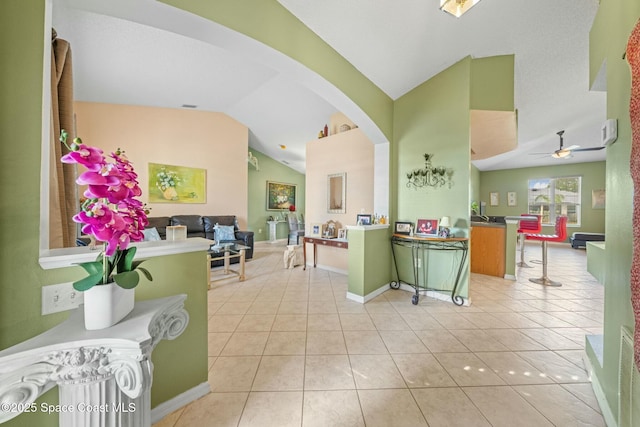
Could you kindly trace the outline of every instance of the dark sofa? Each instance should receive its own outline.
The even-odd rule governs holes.
[[[236,215],[203,216],[197,215],[176,215],[170,217],[166,216],[162,217],[148,217],[149,223],[147,228],[156,228],[161,238],[166,240],[166,226],[182,225],[187,227],[187,238],[196,237],[201,237],[214,240],[219,243],[234,242],[229,240],[220,242],[215,237],[215,230],[214,228],[216,224],[228,226],[233,226],[235,231],[235,242],[249,247],[245,253],[245,259],[251,259],[253,255],[254,239],[254,231],[240,231],[238,225]],[[212,261],[212,266],[218,266],[223,265],[223,260]],[[230,260],[231,263],[236,263],[240,260],[237,257]]]
[[[586,248],[586,243],[589,241],[605,241],[605,234],[601,233],[577,232],[572,234],[570,239],[572,248],[576,249],[581,247]]]

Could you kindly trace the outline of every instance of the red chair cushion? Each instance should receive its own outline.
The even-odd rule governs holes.
[[[541,215],[531,215],[525,213],[520,216],[529,216],[536,217],[531,220],[519,220],[519,228],[516,233],[536,234],[540,232],[542,228],[541,221]]]
[[[555,231],[555,235],[533,234],[525,234],[527,240],[546,241],[560,242],[566,240],[567,236],[566,228],[567,220],[567,216],[558,216],[556,220]]]

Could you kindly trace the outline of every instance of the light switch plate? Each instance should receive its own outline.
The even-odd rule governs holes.
[[[44,315],[74,309],[83,303],[83,293],[78,291],[73,288],[72,282],[66,282],[66,283],[44,286],[42,288],[42,314]]]

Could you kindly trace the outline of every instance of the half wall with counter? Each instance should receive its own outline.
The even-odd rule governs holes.
[[[348,252],[348,287],[347,298],[357,302],[365,303],[389,289],[389,284],[391,280],[391,250],[389,242],[390,237],[389,224],[385,225],[353,226],[347,226],[349,247]]]

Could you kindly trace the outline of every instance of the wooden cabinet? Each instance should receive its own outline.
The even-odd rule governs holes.
[[[499,277],[504,277],[505,273],[505,246],[506,230],[504,226],[472,226],[471,231],[470,248],[471,252],[470,256],[471,272]]]

